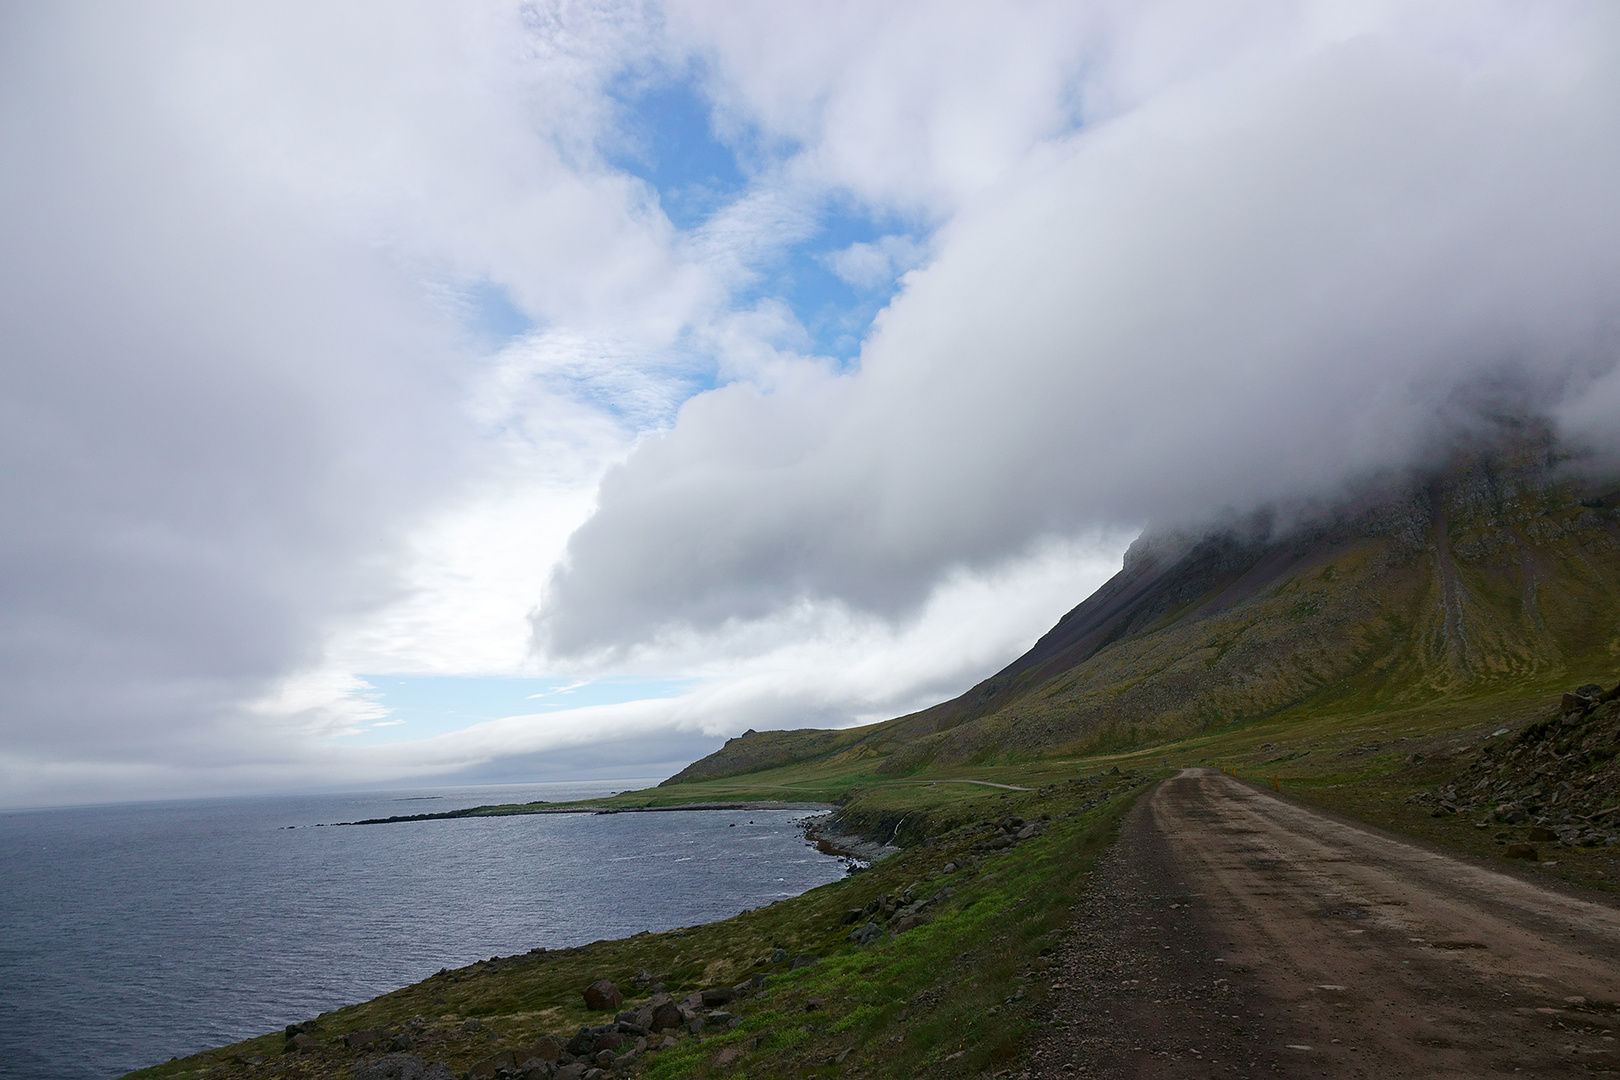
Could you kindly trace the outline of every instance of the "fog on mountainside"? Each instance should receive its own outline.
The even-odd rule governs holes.
[[[1522,694],[1590,681],[1614,682],[1620,632],[1620,473],[1557,449],[1545,426],[1514,424],[1495,443],[1460,449],[1430,471],[1367,488],[1356,498],[1277,521],[1259,517],[1202,530],[1145,534],[1131,549],[1119,574],[1075,608],[1014,663],[950,701],[886,723],[839,732],[748,733],[672,779],[673,783],[842,754],[882,755],[884,772],[903,775],[927,764],[989,763],[1165,742],[1304,709],[1346,712],[1482,694]]]

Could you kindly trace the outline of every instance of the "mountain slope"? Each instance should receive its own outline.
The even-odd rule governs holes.
[[[956,698],[907,717],[846,731],[749,733],[667,782],[676,783],[855,753],[884,755],[883,772],[905,774],[929,764],[960,764],[1164,741],[1302,708],[1350,710],[1419,703],[1442,696],[1528,692],[1592,678],[1610,683],[1620,652],[1620,520],[1615,483],[1579,479],[1564,471],[1547,438],[1527,436],[1495,449],[1458,454],[1443,471],[1362,497],[1285,531],[1256,526],[1137,542],[1117,575],[1070,612],[1019,659]]]

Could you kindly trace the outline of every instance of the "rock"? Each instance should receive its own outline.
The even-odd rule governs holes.
[[[633,1041],[627,1036],[617,1031],[610,1031],[598,1033],[590,1049],[590,1056],[598,1055],[605,1050],[609,1051],[616,1050],[627,1042]]]
[[[353,1080],[422,1080],[427,1072],[427,1067],[423,1059],[414,1055],[401,1053],[391,1053],[355,1071]]]
[[[554,1080],[582,1080],[588,1066],[580,1062],[575,1062],[559,1068],[554,1074]]]
[[[378,1027],[351,1032],[342,1037],[344,1042],[349,1048],[356,1048],[370,1045],[378,1042],[385,1038],[386,1032]]]
[[[862,946],[869,945],[879,939],[883,932],[881,927],[875,923],[869,921],[866,925],[850,932],[847,936],[848,940],[857,945]]]
[[[317,1050],[319,1045],[316,1039],[311,1035],[300,1033],[287,1040],[286,1051],[302,1053]]]
[[[863,909],[859,908],[852,908],[845,911],[841,918],[841,922],[846,925],[853,923],[860,919],[864,913]]]
[[[562,1040],[553,1036],[545,1036],[515,1052],[516,1059],[525,1064],[533,1058],[548,1063],[555,1063],[560,1061],[565,1048]]]
[[[825,1004],[823,1000],[818,998],[810,998],[806,1000],[804,1007],[805,1011],[817,1011],[823,1009]]]
[[[1532,842],[1552,842],[1559,839],[1558,834],[1552,829],[1542,826],[1534,826],[1529,830],[1528,839]]]
[[[798,969],[810,966],[817,962],[817,957],[809,953],[801,953],[794,957],[790,965],[790,969]]]
[[[507,1050],[490,1056],[475,1063],[470,1067],[466,1075],[467,1080],[485,1080],[494,1076],[498,1071],[514,1069],[518,1063],[515,1051]]]
[[[583,1076],[583,1080],[605,1080],[610,1074],[605,1070],[599,1067],[594,1067],[586,1070]]]
[[[700,1035],[706,1026],[706,1021],[704,1017],[698,1016],[692,1018],[686,1022],[686,1027],[689,1032],[694,1035]]]
[[[733,1046],[721,1050],[714,1059],[713,1064],[715,1068],[728,1068],[741,1058],[744,1052],[742,1048]]]
[[[958,868],[954,862],[947,862],[942,869],[943,873],[948,875],[956,872]]]
[[[1528,843],[1513,843],[1506,846],[1504,853],[1505,857],[1512,859],[1522,859],[1534,861],[1539,861],[1539,856],[1535,847]]]
[[[457,1080],[455,1075],[446,1063],[435,1061],[428,1066],[419,1080]]]
[[[660,1049],[665,1050],[672,1049],[678,1045],[677,1040],[672,1036],[666,1036],[659,1045]]]
[[[727,1003],[735,999],[738,995],[735,989],[730,987],[704,989],[701,993],[701,1002],[704,1008],[713,1008]]]
[[[1010,836],[1002,835],[989,840],[985,846],[991,849],[1003,849],[1011,846],[1016,842],[1014,838]]]
[[[607,1068],[611,1068],[617,1059],[617,1055],[610,1049],[604,1049],[595,1055],[593,1059],[598,1067]]]
[[[577,1057],[585,1056],[593,1052],[596,1035],[595,1031],[588,1027],[582,1027],[578,1033],[564,1045],[566,1052]]]
[[[1016,834],[1017,839],[1023,840],[1032,838],[1041,835],[1044,831],[1044,827],[1038,823],[1031,823],[1020,829]]]
[[[591,983],[585,990],[583,995],[587,1009],[595,1011],[617,1010],[624,1000],[622,994],[610,980],[600,979]]]
[[[702,999],[701,992],[697,992],[689,995],[685,998],[681,1000],[680,1005],[683,1009],[697,1009],[702,1007]]]
[[[895,923],[894,930],[896,934],[904,933],[928,921],[929,916],[919,912],[905,915]]]
[[[680,1026],[682,1018],[679,1008],[671,1001],[665,1001],[653,1007],[653,1013],[651,1022],[648,1026],[649,1030],[656,1031],[671,1029]]]
[[[788,954],[784,949],[778,948],[773,951],[771,959],[771,963],[780,963],[788,960]]]
[[[614,1068],[619,1071],[623,1071],[628,1069],[634,1065],[639,1059],[641,1055],[640,1051],[636,1049],[632,1049],[622,1054],[618,1055],[614,1063]]]

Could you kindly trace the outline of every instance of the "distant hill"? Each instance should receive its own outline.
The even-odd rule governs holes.
[[[1460,696],[1529,692],[1592,680],[1613,683],[1620,661],[1620,482],[1579,477],[1543,434],[1529,432],[1491,449],[1460,452],[1441,470],[1372,491],[1284,530],[1262,523],[1138,540],[1118,574],[1066,615],[1023,656],[958,697],[909,716],[854,729],[748,732],[666,782],[674,784],[841,756],[882,756],[882,771],[904,775],[927,765],[999,761],[1159,742],[1303,709],[1357,709]]]

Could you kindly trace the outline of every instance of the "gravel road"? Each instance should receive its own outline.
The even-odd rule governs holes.
[[[1275,1075],[1308,1077],[1447,1078],[1620,1075],[1620,908],[1602,898],[1584,898],[1325,815],[1261,792],[1214,770],[1187,770],[1145,794],[1126,818],[1119,844],[1100,862],[1086,900],[1076,908],[1073,930],[1049,967],[1053,1022],[1019,1068],[1033,1076],[1204,1077]]]

